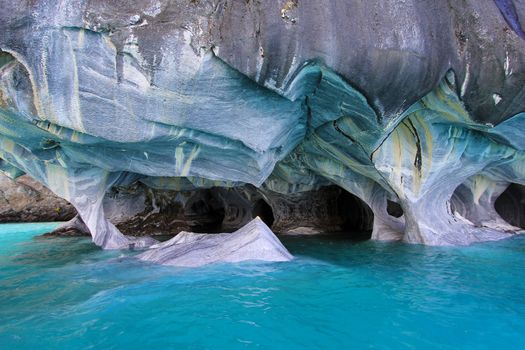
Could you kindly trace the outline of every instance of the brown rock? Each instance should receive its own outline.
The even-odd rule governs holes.
[[[76,210],[71,204],[55,195],[49,190],[41,184],[26,175],[20,177],[15,181],[5,176],[0,175],[0,223],[15,222],[37,222],[66,221],[72,219],[76,214]]]

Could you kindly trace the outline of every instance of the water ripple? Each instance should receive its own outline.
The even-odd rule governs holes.
[[[25,232],[23,226],[3,231],[0,225],[0,349],[16,349],[181,348],[185,349],[248,348],[294,349],[365,348],[395,349],[520,348],[525,330],[525,237],[464,248],[447,248],[415,246],[396,243],[359,242],[329,237],[286,237],[283,242],[297,258],[291,262],[226,264],[190,269],[157,266],[131,259],[133,252],[108,252],[100,250],[84,238],[50,239],[32,239],[39,231],[33,226]]]

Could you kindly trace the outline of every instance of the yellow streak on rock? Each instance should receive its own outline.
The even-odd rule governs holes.
[[[47,72],[47,68],[48,54],[45,48],[44,50],[43,48],[40,63],[42,74],[41,80],[42,80],[41,88],[42,98],[43,98],[41,102],[42,114],[39,115],[42,120],[49,120],[52,116],[51,120],[55,123],[58,123],[58,119],[52,106],[51,99],[49,92],[49,86]],[[48,37],[44,36],[43,40],[46,44],[49,41]],[[38,87],[38,85],[34,85]]]
[[[394,182],[398,184],[399,195],[402,196],[404,195],[404,191],[402,182],[401,177],[401,172],[403,164],[402,159],[402,150],[400,129],[404,127],[403,124],[399,124],[391,135],[392,135],[392,149],[394,162],[393,163],[393,168],[392,175]]]
[[[15,142],[7,138],[2,138],[2,148],[4,152],[1,153],[13,154],[15,151],[15,146],[16,146]]]
[[[195,146],[192,150],[188,158],[185,163],[181,173],[182,176],[187,176],[189,173],[190,168],[192,163],[195,158],[200,153],[200,149],[199,145],[195,145]]]
[[[80,142],[79,133],[77,131],[73,131],[71,135],[70,140],[72,142],[78,143]]]
[[[76,53],[71,39],[68,33],[64,33],[69,41],[71,52],[73,68],[73,88],[71,102],[71,107],[72,117],[74,121],[74,125],[76,130],[83,132],[85,131],[82,120],[81,110],[80,106],[79,85],[78,69]],[[84,30],[80,29],[78,36],[78,40],[79,44],[83,42],[84,34]]]
[[[69,200],[70,198],[69,186],[67,170],[59,166],[54,165],[50,164],[45,165],[46,172],[47,184],[51,190],[59,196]]]
[[[84,45],[85,33],[85,29],[81,28],[79,31],[78,36],[78,43],[79,47],[83,47]]]
[[[484,176],[476,175],[472,181],[473,183],[473,200],[476,205],[479,205],[479,200],[483,194],[489,187],[491,184],[489,180]]]
[[[360,174],[368,177],[368,174],[362,170],[365,165],[349,157],[335,148],[315,133],[313,133],[311,137],[313,142],[319,146],[319,148],[334,156],[339,162],[343,164],[347,167]]]

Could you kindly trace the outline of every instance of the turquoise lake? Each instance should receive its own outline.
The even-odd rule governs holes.
[[[460,248],[448,248],[348,240],[343,237],[280,237],[295,258],[292,262],[227,264],[188,269],[158,266],[134,260],[132,251],[102,251],[85,238],[43,238],[37,236],[52,229],[56,224],[0,224],[0,349],[348,349],[352,348],[391,349],[522,349],[525,345],[525,237]]]

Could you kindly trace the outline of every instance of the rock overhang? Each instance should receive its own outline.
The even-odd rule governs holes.
[[[523,165],[524,44],[513,31],[505,31],[505,18],[494,15],[498,8],[492,1],[456,4],[407,2],[403,4],[371,2],[367,6],[340,1],[311,5],[300,3],[294,9],[294,24],[274,14],[277,5],[211,1],[165,3],[135,2],[112,4],[96,1],[63,1],[61,6],[51,8],[43,2],[2,11],[4,33],[0,48],[12,57],[1,66],[1,144],[3,162],[37,178],[76,206],[94,236],[118,236],[118,232],[104,217],[102,198],[109,187],[138,181],[168,188],[234,186],[249,183],[282,193],[308,190],[331,181],[368,203],[377,218],[373,237],[381,239],[381,232],[395,232],[407,241],[431,244],[466,244],[499,234],[475,235],[478,228],[457,219],[448,205],[456,188],[478,175],[496,183],[524,183]],[[399,202],[405,214],[400,220],[386,215],[387,197]],[[102,245],[118,247],[111,239],[95,239]],[[78,10],[68,16],[64,8],[78,5]],[[358,24],[369,17],[375,25]],[[346,14],[357,20],[345,22]],[[444,14],[436,19],[435,10]]]

